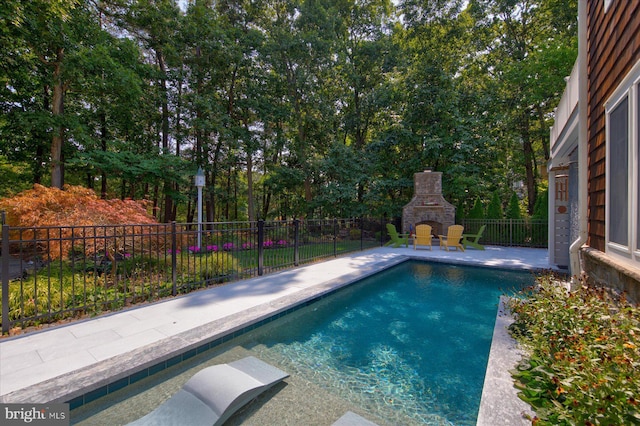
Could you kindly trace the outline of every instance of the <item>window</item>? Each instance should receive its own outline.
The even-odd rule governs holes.
[[[638,62],[619,86],[605,105],[606,110],[607,164],[606,172],[607,180],[606,227],[607,253],[613,256],[640,264],[640,184],[640,138],[638,134],[638,122],[640,122],[640,62]]]
[[[614,109],[610,114],[609,122],[610,128],[609,151],[608,158],[612,166],[609,171],[609,185],[610,191],[608,191],[610,212],[609,217],[609,240],[623,246],[628,246],[628,171],[629,167],[628,160],[629,155],[628,130],[628,99],[624,98]]]

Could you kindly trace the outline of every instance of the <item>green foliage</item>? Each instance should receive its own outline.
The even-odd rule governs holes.
[[[537,219],[544,220],[548,219],[548,199],[549,193],[548,189],[540,193],[537,198],[534,208],[532,218]]]
[[[558,279],[550,274],[538,278],[537,286],[522,294],[522,299],[512,299],[511,308],[517,318],[511,328],[512,335],[527,349],[528,355],[518,368],[512,372],[522,399],[531,405],[538,417],[533,421],[537,425],[607,425],[638,424],[640,420],[640,408],[638,397],[640,386],[640,309],[629,304],[623,299],[613,299],[602,289],[583,286],[574,292],[567,291]]]
[[[467,216],[468,219],[483,219],[485,218],[483,205],[479,197],[477,198],[476,198],[475,202],[472,208],[469,212]]]
[[[184,261],[184,256],[180,256],[181,261],[178,268],[186,269],[190,273],[195,271],[195,275],[208,284],[221,282],[227,279],[231,276],[237,275],[240,271],[240,266],[238,261],[232,254],[225,252],[218,252],[196,257],[193,263],[193,271],[189,271],[187,266]]]
[[[487,201],[494,190],[505,194],[513,181],[537,182],[533,166],[544,161],[544,143],[552,109],[560,96],[576,53],[576,0],[531,2],[520,0],[405,2],[266,2],[257,7],[252,3],[150,1],[114,2],[7,0],[0,7],[0,40],[6,48],[0,51],[0,130],[0,152],[14,168],[1,167],[0,197],[36,183],[47,185],[49,170],[63,166],[66,182],[97,189],[101,198],[149,198],[157,209],[153,214],[162,221],[194,216],[193,170],[202,165],[207,177],[205,201],[207,219],[314,217],[368,214],[398,216],[412,194],[412,175],[429,167],[442,172],[445,196],[463,216],[477,197]],[[53,141],[64,135],[60,148]]]
[[[502,207],[502,203],[498,191],[494,191],[491,199],[487,209],[486,219],[503,219],[504,213]]]
[[[21,191],[28,189],[31,185],[31,174],[28,169],[27,164],[23,162],[9,162],[6,157],[0,155],[0,175],[3,179],[0,179],[0,199],[6,197],[12,196]]]
[[[313,201],[312,206],[331,213],[335,217],[357,217],[366,213],[364,206],[358,202],[358,190],[365,181],[366,177],[364,162],[354,147],[338,143],[334,143],[326,156],[317,167],[322,173],[325,183],[319,189]]]
[[[506,213],[506,219],[521,219],[522,217],[521,209],[520,205],[520,201],[516,193],[512,192],[508,205]]]

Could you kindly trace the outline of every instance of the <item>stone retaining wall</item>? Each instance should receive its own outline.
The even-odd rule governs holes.
[[[618,292],[625,292],[629,301],[637,305],[640,304],[640,271],[630,267],[612,258],[601,251],[588,247],[582,249],[582,254],[583,268],[587,276],[587,280],[589,284],[607,287],[611,288]]]

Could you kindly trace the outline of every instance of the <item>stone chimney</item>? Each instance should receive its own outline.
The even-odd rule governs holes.
[[[448,227],[455,224],[455,207],[444,199],[442,192],[442,172],[425,171],[414,174],[414,195],[411,201],[403,207],[402,222],[402,233],[409,233],[410,229],[415,230],[415,226],[419,224],[427,224],[432,226],[432,232],[434,236],[446,234]]]

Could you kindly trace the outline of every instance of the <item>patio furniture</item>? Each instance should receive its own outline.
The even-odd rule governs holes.
[[[447,236],[439,235],[440,244],[440,248],[444,247],[448,252],[450,247],[463,251],[465,250],[463,246],[460,242],[464,229],[462,225],[452,225],[448,227]]]
[[[395,225],[391,224],[387,224],[386,226],[389,236],[391,240],[385,246],[393,245],[394,248],[400,247],[400,245],[405,245],[405,247],[408,247],[408,242],[409,234],[399,234],[396,229]]]
[[[414,246],[414,250],[416,250],[418,246],[428,246],[431,251],[432,249],[432,226],[424,224],[416,225],[416,230],[415,235],[413,241]]]
[[[486,227],[486,225],[482,225],[476,234],[463,234],[462,244],[465,248],[472,247],[480,250],[484,250],[484,246],[478,243],[483,234]]]
[[[191,426],[202,425],[221,425],[236,411],[265,391],[290,375],[252,356],[244,358],[227,364],[216,365],[201,370],[185,383],[179,391],[153,411],[129,425],[187,425]]]

